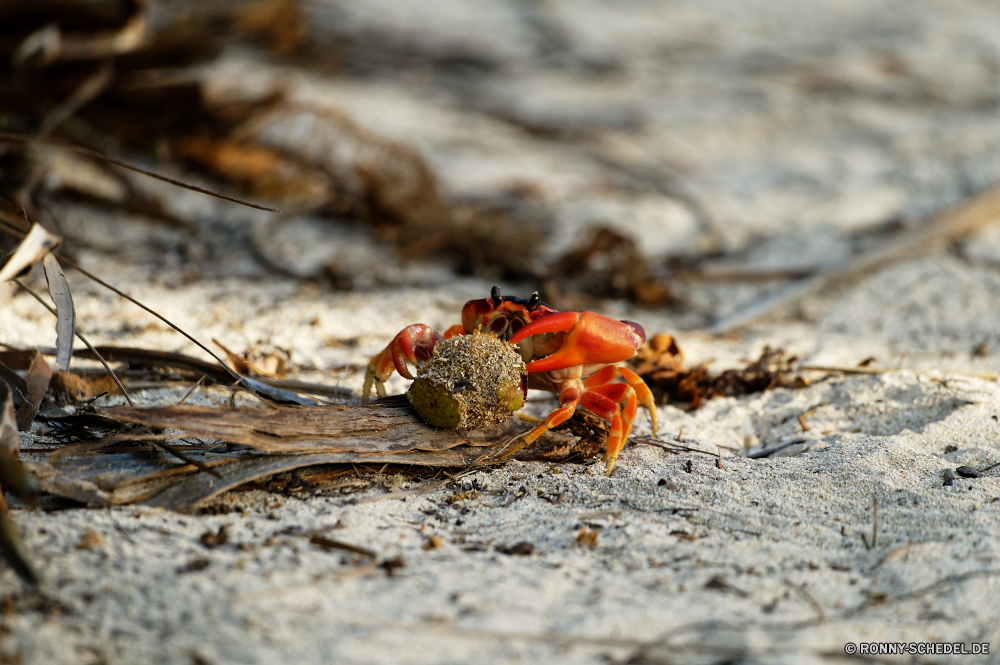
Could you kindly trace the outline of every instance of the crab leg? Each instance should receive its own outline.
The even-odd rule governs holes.
[[[609,383],[620,376],[634,389],[638,399],[648,410],[651,422],[653,437],[657,436],[657,413],[654,399],[650,390],[641,377],[628,368],[612,365],[604,368],[584,379],[584,386],[590,388]]]
[[[637,410],[638,403],[635,391],[629,384],[616,383],[593,387],[584,393],[581,402],[581,406],[612,423],[608,438],[605,459],[607,466],[605,475],[610,476],[614,468],[618,456],[628,439]],[[625,406],[620,411],[618,405],[623,402]]]
[[[370,360],[366,373],[362,394],[362,404],[368,403],[373,382],[379,397],[385,397],[386,393],[384,385],[394,369],[407,379],[413,379],[406,362],[419,367],[431,358],[434,347],[443,337],[431,328],[423,324],[413,324],[398,333],[385,349]]]
[[[536,440],[547,431],[561,424],[571,417],[575,411],[580,400],[582,384],[578,381],[567,381],[562,387],[560,394],[560,407],[551,413],[537,426],[529,432],[509,450],[504,454],[503,458],[509,458]]]

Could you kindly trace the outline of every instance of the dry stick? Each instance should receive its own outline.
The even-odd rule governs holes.
[[[114,79],[114,68],[111,60],[106,60],[96,72],[84,80],[68,98],[49,112],[42,120],[38,129],[38,138],[45,137],[79,110],[106,90]]]
[[[220,479],[224,479],[224,477],[220,472],[213,469],[203,462],[192,457],[181,451],[175,447],[162,441],[152,441],[153,444],[162,448],[167,452],[187,463],[195,466],[200,470]]]
[[[748,454],[746,458],[753,459],[760,459],[769,457],[773,454],[797,444],[805,443],[808,440],[804,438],[797,438],[782,444],[770,448],[764,449]]]
[[[873,523],[872,546],[873,548],[877,546],[878,529],[878,525],[879,503],[877,494],[873,492]]]
[[[128,393],[116,375],[111,369],[109,365],[84,336],[74,326],[74,333],[95,355],[113,379],[121,391],[129,405],[135,406]],[[31,295],[44,307],[54,315],[58,316],[56,311],[46,303],[41,297],[28,287],[19,279],[15,279],[14,282]]]
[[[175,186],[193,191],[255,209],[271,212],[281,212],[281,210],[252,203],[170,178],[132,165],[94,150],[73,144],[53,139],[43,138],[12,132],[0,131],[0,140],[8,140],[29,143],[37,143],[60,148],[79,153],[147,176]]]
[[[873,492],[873,515],[872,538],[870,543],[864,534],[861,534],[861,538],[867,550],[871,550],[877,545],[878,527],[878,499],[877,494]]]
[[[882,248],[869,252],[811,278],[791,284],[777,293],[769,296],[732,315],[719,320],[711,326],[710,332],[717,334],[725,332],[763,316],[779,306],[784,306],[798,301],[814,292],[840,282],[857,277],[891,263],[920,255],[937,247],[957,240],[990,223],[1000,220],[1000,187],[995,187],[969,201],[960,204],[945,211],[926,224],[914,234]]]
[[[712,457],[716,457],[722,453],[713,453],[704,450],[688,447],[678,443],[667,442],[651,437],[643,437],[635,436],[628,439],[635,443],[657,447],[667,450],[676,454],[678,454],[682,451],[704,454]]]
[[[799,371],[835,372],[847,374],[869,374],[874,375],[888,373],[896,370],[888,368],[856,367],[830,366],[801,364],[797,367]]]
[[[845,374],[858,374],[877,375],[909,369],[904,367],[888,368],[852,367],[799,364],[798,369],[800,371],[835,372]],[[951,372],[950,375],[954,376],[988,380],[995,380],[996,376],[991,373],[970,374],[955,372]],[[917,374],[925,375],[922,371]]]
[[[188,391],[177,404],[178,405],[184,404],[189,397],[201,386],[207,377],[204,375],[202,375],[194,386],[190,389]]]

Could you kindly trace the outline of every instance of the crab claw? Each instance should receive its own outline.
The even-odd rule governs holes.
[[[638,348],[645,342],[645,333],[640,325],[632,322],[615,320],[591,311],[554,313],[540,318],[520,329],[509,341],[514,345],[531,336],[549,333],[567,333],[557,351],[548,356],[528,363],[527,368],[528,373],[547,372],[580,365],[605,364],[615,363],[634,357]]]
[[[432,357],[434,347],[443,337],[431,328],[423,324],[413,324],[398,333],[385,349],[370,360],[367,369],[362,394],[362,404],[368,403],[373,382],[379,397],[386,397],[384,383],[391,375],[394,369],[407,379],[414,378],[407,367],[407,363],[420,367]]]

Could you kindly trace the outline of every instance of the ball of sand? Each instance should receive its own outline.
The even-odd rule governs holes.
[[[409,399],[414,408],[427,423],[438,427],[472,429],[491,427],[501,424],[523,405],[526,388],[526,365],[513,346],[491,334],[475,332],[440,341],[435,347],[431,360],[419,370],[407,393]]]

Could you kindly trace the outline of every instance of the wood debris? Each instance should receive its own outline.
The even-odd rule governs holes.
[[[750,362],[743,368],[726,370],[718,374],[711,374],[706,363],[689,369],[684,366],[682,352],[673,336],[662,334],[654,336],[641,348],[632,362],[635,370],[649,386],[658,402],[687,402],[689,410],[698,409],[704,400],[720,396],[730,397],[744,395],[776,388],[799,388],[809,384],[799,380],[795,372],[796,357],[786,357],[784,350],[765,347],[758,359]]]

